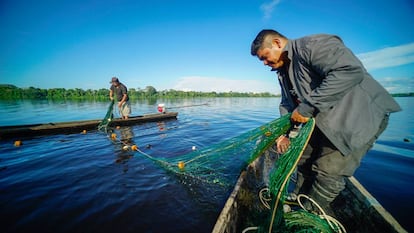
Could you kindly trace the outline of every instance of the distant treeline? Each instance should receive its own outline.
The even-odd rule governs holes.
[[[77,88],[73,89],[58,88],[42,89],[33,87],[25,88],[19,88],[13,85],[4,84],[0,84],[0,99],[4,100],[13,99],[48,99],[59,100],[63,99],[68,100],[107,100],[109,97],[109,89],[90,90],[92,89],[85,90]],[[128,92],[131,99],[163,98],[177,98],[200,97],[277,97],[281,95],[275,95],[267,92],[263,93],[251,93],[229,92],[204,92],[170,90],[157,91],[153,86],[148,86],[144,89],[138,88],[137,89],[133,88],[128,89]],[[391,95],[395,97],[413,97],[414,93],[397,93]]]
[[[414,93],[410,92],[412,93],[400,93],[392,94],[392,96],[397,97],[413,97],[414,95]]]
[[[85,90],[77,88],[73,89],[58,88],[42,89],[33,87],[25,88],[19,88],[13,85],[4,84],[0,84],[0,99],[6,100],[11,99],[49,99],[58,100],[62,99],[69,100],[107,100],[109,97],[109,89],[92,90],[92,89]],[[278,96],[267,92],[263,93],[251,93],[229,92],[205,92],[187,91],[169,90],[157,91],[153,86],[148,86],[144,89],[138,88],[129,88],[128,93],[131,99],[163,98],[177,98],[200,97],[275,97]]]

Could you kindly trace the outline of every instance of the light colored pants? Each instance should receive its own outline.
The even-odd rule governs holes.
[[[119,110],[120,114],[122,117],[127,116],[129,116],[131,113],[131,107],[129,101],[125,102],[124,103]]]

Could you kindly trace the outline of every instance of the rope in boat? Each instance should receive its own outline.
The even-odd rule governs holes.
[[[312,202],[318,209],[321,213],[321,215],[319,215],[322,219],[326,219],[328,223],[333,230],[337,230],[338,233],[346,233],[346,231],[343,225],[336,219],[331,216],[327,215],[321,206],[314,200],[308,196],[303,194],[299,194],[297,197],[298,204],[299,204],[302,209],[306,210],[306,209],[300,200],[302,198],[304,198]]]
[[[321,206],[314,200],[308,196],[303,194],[299,194],[297,197],[297,203],[301,208],[302,210],[307,211],[306,207],[305,207],[299,199],[304,198],[310,201],[314,204],[321,214],[319,215],[318,215],[321,219],[325,219],[329,225],[331,229],[338,233],[346,233],[346,229],[345,228],[338,220],[331,216],[327,215]],[[265,187],[260,190],[259,194],[259,198],[262,204],[265,208],[270,210],[271,208],[269,203],[272,199],[268,197],[269,188]],[[250,227],[245,229],[244,233],[245,232],[252,230],[256,230],[259,228],[257,227]],[[289,212],[291,211],[290,207],[288,208],[284,208],[284,212]],[[308,211],[308,215],[313,214]],[[286,206],[285,204],[284,207]]]

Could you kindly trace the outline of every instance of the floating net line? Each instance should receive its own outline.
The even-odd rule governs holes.
[[[274,144],[275,139],[285,132],[290,126],[290,120],[289,116],[284,116],[240,135],[226,140],[222,142],[200,150],[195,150],[189,153],[170,158],[164,158],[156,157],[159,155],[145,153],[135,145],[129,145],[117,139],[115,134],[110,135],[112,139],[124,144],[124,147],[137,152],[158,164],[166,170],[184,178],[202,182],[208,184],[219,185],[229,187],[233,186],[242,168],[245,167],[267,149],[270,145]]]
[[[210,184],[232,187],[241,170],[254,160],[270,146],[274,143],[275,139],[287,131],[290,126],[290,115],[286,115],[240,135],[226,140],[222,142],[200,150],[195,150],[191,152],[171,158],[160,157],[156,154],[149,154],[144,152],[136,145],[130,145],[118,139],[113,129],[109,128],[113,115],[114,100],[109,105],[106,115],[98,126],[98,130],[104,131],[114,142],[122,144],[124,149],[131,150],[137,152],[158,164],[168,171],[185,178]]]
[[[164,166],[168,170],[178,174],[193,177],[208,183],[217,184],[225,186],[233,186],[241,170],[258,157],[262,153],[282,134],[288,129],[290,120],[289,116],[284,116],[240,135],[199,151],[198,150],[178,157],[165,159],[158,159],[158,162]]]

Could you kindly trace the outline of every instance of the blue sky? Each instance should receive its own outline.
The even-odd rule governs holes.
[[[334,1],[330,0],[253,0],[245,1],[207,0],[192,1],[164,0],[139,1],[119,0],[73,0],[69,1],[49,0],[30,1],[18,0],[2,0],[0,6],[0,84],[12,84],[19,87],[100,89],[109,87],[109,79],[114,75],[130,88],[142,88],[152,86],[159,90],[171,89],[205,91],[280,92],[274,73],[250,55],[250,43],[261,29],[275,29],[292,39],[311,34],[326,33],[339,35],[363,62],[371,74],[392,93],[403,92],[414,92],[414,5],[412,0],[377,1],[365,0]]]

